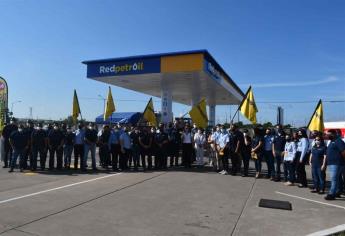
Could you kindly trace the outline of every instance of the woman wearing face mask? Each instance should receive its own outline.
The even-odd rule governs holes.
[[[255,178],[260,178],[262,167],[263,151],[264,139],[262,135],[261,134],[261,129],[259,129],[258,127],[254,129],[254,137],[252,143],[252,150],[251,148],[252,158],[253,158],[255,162],[255,166],[256,172]]]
[[[251,137],[250,137],[247,129],[246,128],[243,132],[244,138],[244,144],[243,157],[243,161],[244,169],[242,177],[246,177],[248,176],[249,164],[250,159],[251,155],[251,151],[252,141]]]
[[[322,175],[322,171],[325,170],[326,150],[326,149],[321,136],[317,135],[314,140],[314,144],[311,150],[310,158],[309,159],[309,163],[312,171],[313,185],[314,183],[313,190],[310,192],[323,194],[324,193],[323,188],[324,190],[324,180]]]
[[[295,141],[293,139],[292,140],[290,135],[286,135],[286,138],[285,136],[286,141],[284,149],[284,165],[286,166],[287,172],[287,182],[284,184],[288,186],[293,186],[295,181],[295,161],[297,149],[297,145]]]

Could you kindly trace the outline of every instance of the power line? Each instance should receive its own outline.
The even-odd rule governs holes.
[[[317,103],[318,101],[314,100],[316,101],[259,101],[256,103],[276,104],[286,104],[307,103]],[[324,100],[321,102],[326,103],[341,103],[345,102],[345,100]]]
[[[316,103],[319,101],[317,100],[313,100],[315,101],[309,100],[311,101],[258,101],[255,103],[270,104],[297,104]],[[116,101],[123,102],[147,102],[147,100],[126,99],[116,99]],[[345,100],[324,100],[321,102],[326,103],[344,103],[345,101]],[[99,98],[88,97],[80,97],[80,99],[85,100],[103,100]],[[158,100],[154,100],[154,102],[161,102]]]

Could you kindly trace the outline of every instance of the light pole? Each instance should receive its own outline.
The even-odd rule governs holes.
[[[11,103],[11,113],[13,117],[13,110],[14,104],[22,102],[20,101],[22,100],[18,100]]]
[[[103,110],[103,112],[105,108],[106,98],[105,99],[102,95],[98,95],[99,98],[102,99],[104,103]]]

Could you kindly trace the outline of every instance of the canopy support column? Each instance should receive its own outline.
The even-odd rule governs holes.
[[[209,115],[209,126],[215,126],[216,109],[216,106],[212,104],[213,105],[210,105],[208,106],[209,112],[208,111]]]
[[[171,90],[166,88],[162,88],[161,93],[161,121],[165,124],[169,124],[167,123],[172,122],[173,117],[172,108],[172,95]]]

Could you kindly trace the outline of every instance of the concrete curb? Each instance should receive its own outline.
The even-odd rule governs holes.
[[[335,227],[323,230],[310,234],[306,235],[309,236],[325,236],[332,235],[338,233],[344,232],[345,230],[345,224],[341,224],[343,225],[339,225]]]

